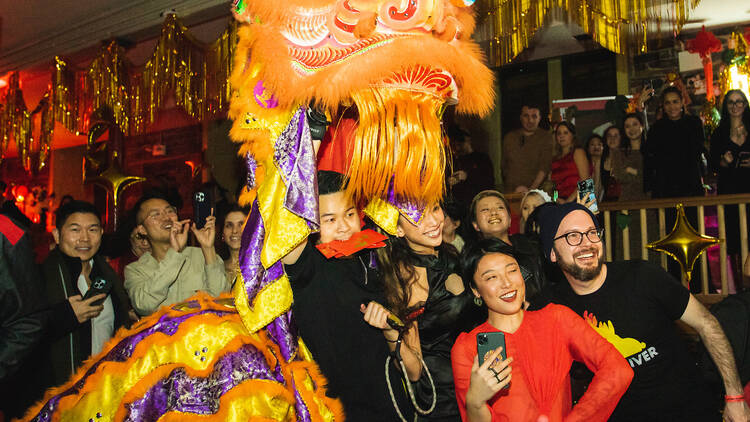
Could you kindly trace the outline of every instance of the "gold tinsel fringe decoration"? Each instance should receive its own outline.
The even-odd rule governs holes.
[[[624,54],[631,46],[641,53],[647,52],[649,34],[666,30],[679,31],[688,18],[688,11],[696,7],[700,0],[484,0],[477,3],[481,14],[485,14],[484,38],[489,41],[489,65],[500,66],[511,61],[528,46],[536,31],[544,25],[549,13],[560,13],[562,18],[578,25],[602,46],[618,54]]]
[[[173,91],[176,105],[198,120],[221,116],[227,110],[231,91],[228,80],[232,70],[233,56],[237,43],[237,23],[232,19],[225,30],[217,40],[207,46],[194,38],[174,14],[169,14],[165,20],[153,54],[143,67],[139,69],[124,60],[124,50],[114,42],[104,46],[88,67],[80,71],[72,68],[65,59],[56,56],[52,76],[51,87],[34,111],[28,112],[20,89],[17,71],[11,75],[7,94],[0,106],[0,163],[12,139],[16,142],[19,155],[27,171],[41,169],[47,164],[56,121],[73,133],[84,133],[88,131],[92,113],[104,107],[111,109],[117,123],[126,135],[142,133],[154,121],[165,100]],[[35,143],[32,136],[33,114],[41,112],[39,143]],[[38,156],[38,164],[35,168],[31,166],[32,155]]]

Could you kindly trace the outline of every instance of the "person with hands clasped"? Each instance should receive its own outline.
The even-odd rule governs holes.
[[[152,250],[145,253],[136,261],[125,267],[125,286],[134,309],[141,316],[149,315],[160,307],[180,302],[201,291],[217,296],[229,289],[229,283],[225,276],[223,262],[214,249],[216,219],[212,216],[208,217],[204,227],[199,230],[191,220],[178,220],[176,209],[163,197],[152,192],[141,198],[136,205],[136,222],[145,232]],[[188,232],[192,233],[200,247],[187,247]]]
[[[463,277],[470,282],[473,295],[488,307],[488,320],[470,332],[460,334],[451,351],[451,356],[457,401],[464,421],[478,422],[501,421],[606,421],[628,387],[633,376],[633,371],[617,350],[580,317],[564,306],[549,305],[537,311],[524,311],[525,283],[512,248],[495,239],[483,239],[466,250],[462,257]],[[574,360],[582,362],[596,374],[589,389],[575,406],[571,408],[571,397],[569,371]],[[478,355],[478,341],[480,337],[493,350],[484,356],[481,365]],[[502,340],[490,343],[489,338]]]

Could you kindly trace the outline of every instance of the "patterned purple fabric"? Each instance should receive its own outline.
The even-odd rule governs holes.
[[[275,380],[280,376],[280,367],[274,371],[269,368],[262,352],[250,345],[245,345],[237,351],[223,356],[217,361],[212,372],[206,377],[193,377],[187,374],[184,368],[177,368],[153,386],[140,398],[125,406],[128,412],[124,422],[155,422],[167,412],[180,412],[189,414],[204,415],[214,414],[218,411],[221,397],[230,390],[244,381],[252,379]],[[203,349],[203,353],[208,351]]]
[[[288,126],[276,141],[274,147],[275,152],[274,159],[286,184],[287,192],[285,203],[285,208],[291,212],[304,219],[316,229],[319,225],[319,211],[317,199],[316,161],[314,155],[312,140],[306,117],[305,108],[300,108],[293,116]]]
[[[136,347],[142,340],[156,333],[162,333],[170,336],[174,334],[183,322],[193,317],[205,314],[213,314],[221,316],[236,312],[232,311],[203,310],[199,312],[174,316],[166,314],[161,316],[155,324],[140,332],[123,339],[110,350],[105,356],[90,367],[83,377],[67,390],[51,398],[40,411],[32,420],[36,422],[50,422],[52,413],[56,410],[60,400],[64,397],[77,394],[80,392],[89,376],[95,373],[101,364],[108,362],[123,362],[130,358]]]
[[[413,222],[418,223],[422,216],[424,209],[424,205],[411,202],[406,199],[396,195],[391,184],[386,201],[398,209],[403,214],[410,218]]]
[[[246,183],[247,189],[251,190],[255,188],[256,180],[255,176],[255,172],[257,169],[257,162],[252,154],[249,151],[246,155],[246,159],[247,177]]]

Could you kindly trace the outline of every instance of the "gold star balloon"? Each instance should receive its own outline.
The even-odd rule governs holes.
[[[686,217],[683,204],[677,204],[677,216],[673,230],[665,238],[650,243],[646,245],[647,248],[665,253],[671,257],[679,263],[686,280],[690,283],[692,270],[697,259],[706,249],[723,241],[722,239],[702,235],[695,230],[689,223]]]
[[[125,175],[121,170],[117,160],[117,152],[113,152],[113,162],[106,170],[97,176],[91,179],[91,182],[101,185],[113,196],[113,204],[116,210],[118,205],[120,194],[127,188],[134,184],[142,182],[147,179],[143,177]]]

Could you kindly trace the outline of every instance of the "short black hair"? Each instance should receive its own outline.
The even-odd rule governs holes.
[[[59,231],[63,227],[68,218],[75,213],[94,214],[101,223],[101,214],[97,208],[91,203],[79,200],[72,200],[65,203],[58,208],[55,213],[56,219],[56,227]]]
[[[339,192],[345,189],[346,179],[344,175],[338,172],[323,170],[317,171],[318,191],[318,195],[324,195]]]
[[[454,221],[462,221],[465,215],[465,206],[453,200],[448,200],[442,204],[443,212]]]
[[[505,207],[510,215],[510,205],[508,201],[503,194],[496,190],[491,189],[479,192],[473,199],[471,203],[469,209],[471,222],[477,222],[476,215],[476,209],[478,202],[482,199],[489,197],[495,197],[499,199],[503,202]]]
[[[538,109],[541,115],[542,109],[541,104],[533,100],[527,99],[526,99],[521,102],[521,104],[519,108],[519,112],[521,111],[523,107],[525,107],[531,109]]]
[[[476,242],[466,245],[461,256],[461,269],[464,282],[468,282],[472,288],[476,288],[476,284],[474,278],[478,264],[485,255],[492,253],[500,253],[517,259],[515,251],[513,247],[498,239],[491,237],[480,239]]]
[[[158,189],[151,189],[143,194],[138,200],[134,206],[131,211],[135,217],[136,221],[135,222],[136,226],[140,225],[143,221],[138,221],[138,216],[144,203],[149,200],[154,199],[161,199],[165,201],[176,208],[177,208],[165,193]]]
[[[667,94],[671,93],[675,94],[679,96],[680,100],[684,102],[682,91],[676,86],[672,85],[667,87],[662,91],[661,95],[662,103],[665,99]]]

